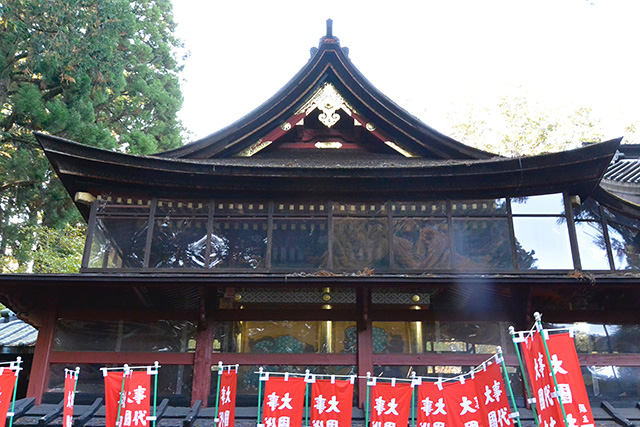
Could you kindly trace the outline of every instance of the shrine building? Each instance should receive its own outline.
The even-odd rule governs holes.
[[[524,405],[523,387],[508,328],[529,329],[538,310],[549,327],[575,325],[578,355],[594,409],[604,400],[631,409],[640,398],[640,207],[616,193],[614,179],[600,185],[620,146],[620,138],[558,153],[509,158],[472,148],[444,135],[418,120],[377,90],[353,65],[328,23],[327,32],[300,71],[268,101],[233,124],[202,139],[173,150],[145,157],[104,150],[43,133],[35,134],[50,163],[87,222],[86,244],[80,274],[9,274],[0,276],[0,300],[38,331],[26,395],[38,404],[61,401],[64,367],[81,366],[77,397],[86,403],[103,394],[102,366],[161,363],[159,394],[174,406],[213,405],[215,388],[212,366],[239,363],[238,406],[250,408],[257,406],[257,367],[284,371],[407,377],[413,371],[422,376],[456,376],[483,362],[501,345],[519,403]],[[365,381],[359,380],[353,406],[360,406],[365,398]]]

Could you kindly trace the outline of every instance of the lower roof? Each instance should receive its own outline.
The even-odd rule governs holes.
[[[36,136],[59,177],[72,197],[78,192],[97,194],[108,192],[132,195],[172,197],[294,197],[334,198],[345,197],[378,198],[483,198],[531,195],[567,191],[585,198],[596,188],[620,143],[620,138],[564,152],[528,157],[467,160],[389,159],[360,160],[347,158],[281,159],[238,158],[203,160],[170,159],[151,156],[136,156],[94,148],[53,136],[39,133]]]

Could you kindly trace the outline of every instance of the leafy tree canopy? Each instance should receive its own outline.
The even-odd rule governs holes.
[[[470,108],[455,119],[452,136],[462,142],[487,151],[509,157],[540,154],[576,148],[584,142],[599,142],[603,140],[603,131],[599,120],[593,116],[591,109],[582,107],[568,113],[540,108],[537,104],[530,102],[528,97],[518,94],[502,97],[494,108]]]
[[[182,102],[178,76],[182,66],[175,53],[182,47],[175,35],[171,0],[66,0],[61,2],[22,0],[0,0],[0,254],[3,270],[33,263],[34,235],[46,238],[46,229],[32,228],[37,225],[57,229],[80,222],[76,211],[34,140],[32,131],[43,131],[102,148],[140,154],[147,154],[180,146],[183,127],[176,117]],[[39,264],[32,264],[37,272]]]

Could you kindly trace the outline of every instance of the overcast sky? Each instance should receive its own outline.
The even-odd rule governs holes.
[[[623,135],[623,126],[640,120],[640,1],[592,0],[378,1],[251,1],[173,0],[178,33],[190,55],[185,64],[183,90],[185,100],[180,116],[196,140],[232,123],[258,106],[283,86],[309,60],[309,50],[326,31],[326,18],[334,19],[334,35],[340,38],[341,45],[349,48],[351,61],[377,88],[434,128],[446,132],[455,113],[469,105],[495,105],[500,97],[515,92],[525,94],[545,108],[591,107],[606,127],[606,139]]]

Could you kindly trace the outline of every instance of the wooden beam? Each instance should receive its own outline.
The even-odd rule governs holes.
[[[116,320],[131,321],[138,321],[142,322],[146,321],[169,320],[180,320],[197,321],[199,313],[195,310],[132,310],[122,309],[100,310],[62,308],[61,308],[59,309],[59,318],[74,320],[85,320],[90,319],[94,321],[112,321]]]
[[[51,353],[49,362],[51,363],[100,364],[138,364],[143,365],[152,363],[157,360],[161,365],[192,365],[194,360],[194,353],[175,353],[153,352],[88,352],[84,351],[72,352],[67,352],[55,351]]]
[[[481,354],[447,353],[442,354],[434,353],[425,353],[421,354],[372,354],[373,365],[402,366],[409,366],[413,365],[424,366],[478,366],[492,356],[491,354]],[[515,355],[509,354],[504,354],[506,366],[518,366],[519,364]]]

